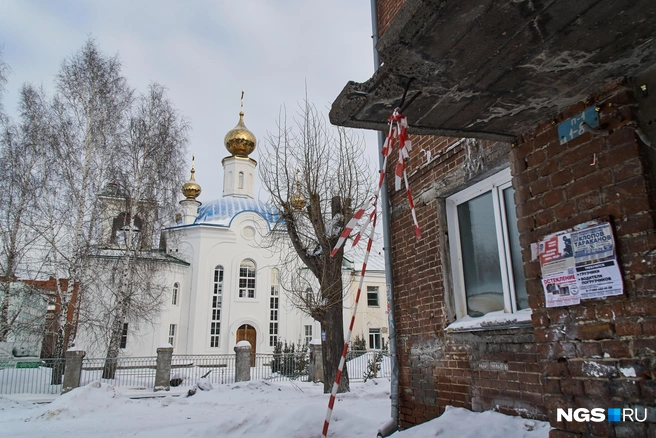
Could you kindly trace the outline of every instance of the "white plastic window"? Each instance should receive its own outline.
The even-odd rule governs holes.
[[[500,311],[512,313],[529,307],[518,233],[510,171],[506,169],[450,197],[446,201],[453,281],[457,317],[479,317],[491,312]]]

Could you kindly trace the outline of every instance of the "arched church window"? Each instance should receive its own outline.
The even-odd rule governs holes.
[[[239,189],[243,189],[244,187],[244,174],[243,172],[239,172],[238,177],[238,187]]]
[[[178,304],[179,284],[177,281],[173,286],[172,297],[171,301],[172,305],[176,305]]]
[[[269,345],[275,347],[278,341],[278,323],[279,295],[279,273],[278,269],[274,268],[271,271],[271,285],[270,308],[269,334],[270,338]]]
[[[311,287],[307,287],[305,291],[305,298],[306,304],[310,309],[313,305],[314,295]]]
[[[212,314],[211,316],[210,339],[210,348],[216,348],[220,346],[220,324],[221,318],[222,296],[224,271],[222,266],[215,266],[213,277],[213,287],[211,307]]]
[[[255,263],[251,260],[246,259],[240,264],[239,277],[239,298],[255,298],[255,269],[256,271]]]

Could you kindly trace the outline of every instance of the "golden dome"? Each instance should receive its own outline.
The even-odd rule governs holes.
[[[291,206],[295,209],[299,211],[303,209],[305,206],[307,201],[303,195],[300,190],[300,181],[296,182],[297,187],[295,192],[292,196],[290,202]]]
[[[237,125],[225,135],[224,142],[226,149],[234,156],[245,158],[251,153],[253,152],[256,146],[256,139],[254,135],[245,125],[243,119],[244,114],[243,109],[243,99],[244,93],[242,90],[240,118]]]
[[[192,164],[190,180],[185,183],[182,188],[182,193],[186,198],[188,200],[195,200],[199,196],[201,192],[201,188],[199,184],[195,180],[194,176],[195,172],[194,165],[195,157],[192,157]]]
[[[224,139],[224,143],[227,150],[234,156],[242,157],[244,158],[254,151],[256,144],[256,139],[252,132],[246,128],[243,119],[244,112],[240,112],[240,116],[239,121],[235,128],[234,128],[227,133]]]

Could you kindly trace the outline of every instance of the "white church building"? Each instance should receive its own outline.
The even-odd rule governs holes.
[[[289,251],[294,251],[291,245],[285,245],[286,239],[275,239],[276,248],[270,246],[270,233],[287,233],[274,228],[279,219],[275,208],[256,199],[254,193],[257,162],[248,156],[255,150],[256,138],[244,125],[243,115],[240,111],[239,124],[225,135],[225,146],[231,155],[223,159],[223,196],[218,199],[200,203],[201,188],[194,178],[193,162],[190,179],[182,188],[181,214],[176,225],[164,231],[167,257],[179,260],[168,272],[170,288],[162,314],[152,323],[125,322],[121,345],[121,356],[153,356],[160,345],[170,343],[174,348],[174,354],[210,354],[233,353],[235,344],[241,340],[248,340],[256,353],[272,353],[277,341],[304,342],[321,337],[320,324],[293,307],[280,284],[282,263]],[[373,328],[373,332],[387,334],[384,276],[379,272],[366,278],[364,291],[380,290],[375,312],[379,314],[374,323],[359,319],[363,331]],[[365,293],[361,309],[365,318],[368,313],[367,304],[374,303],[371,291],[367,302]],[[349,321],[352,302],[345,298],[345,323]],[[359,275],[349,275],[353,284],[359,280]],[[354,284],[345,285],[351,292]],[[370,334],[362,332],[365,339]]]

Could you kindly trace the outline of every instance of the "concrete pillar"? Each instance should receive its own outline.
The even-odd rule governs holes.
[[[157,348],[157,355],[156,370],[154,391],[159,391],[163,390],[168,391],[170,390],[171,366],[173,348],[170,344]]]
[[[238,342],[234,348],[236,355],[236,359],[235,382],[246,381],[250,381],[250,358],[252,346],[247,340],[243,340]]]
[[[83,359],[85,355],[85,351],[79,350],[73,347],[71,349],[67,350],[65,356],[66,358],[64,376],[62,388],[62,395],[80,386],[81,375]]]
[[[309,342],[310,356],[308,368],[308,377],[309,381],[316,382],[323,382],[323,374],[322,347],[320,339],[314,339]]]

